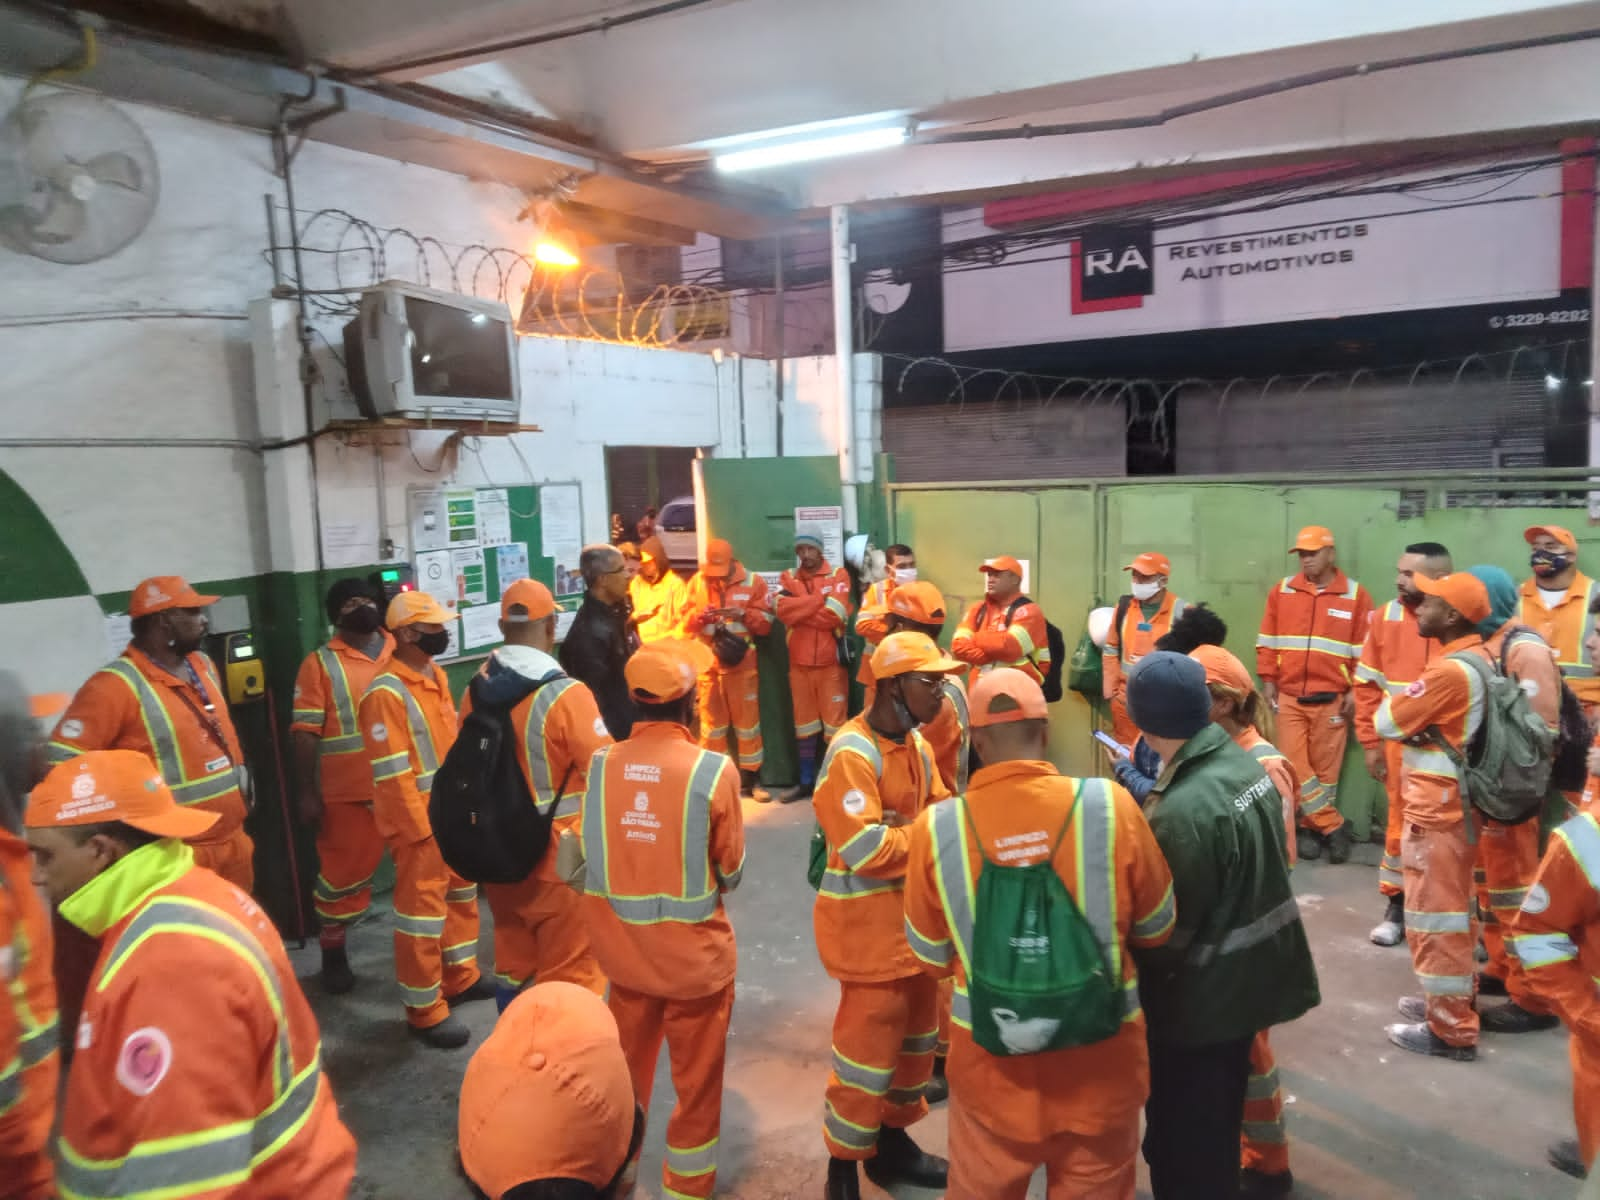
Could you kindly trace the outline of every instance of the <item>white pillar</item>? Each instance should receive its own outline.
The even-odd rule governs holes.
[[[1592,468],[1600,467],[1600,393],[1595,381],[1600,372],[1600,161],[1597,160],[1595,172],[1596,201],[1593,214],[1594,238],[1591,266],[1590,310],[1591,314],[1590,335],[1591,346],[1586,388],[1589,419],[1588,448],[1588,465]],[[1600,490],[1591,490],[1588,494],[1588,515],[1591,521],[1600,520]],[[1595,479],[1591,476],[1591,486]]]
[[[848,206],[836,204],[831,211],[832,284],[834,310],[835,356],[838,375],[838,452],[844,528],[847,535],[859,531],[855,486],[857,481],[854,390],[853,299],[851,277],[854,249],[850,241]]]

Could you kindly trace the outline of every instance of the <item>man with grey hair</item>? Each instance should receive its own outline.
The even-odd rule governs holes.
[[[15,675],[0,670],[0,981],[8,986],[0,987],[0,1189],[6,1197],[33,1200],[55,1195],[49,1137],[54,1119],[59,1073],[57,1003],[52,964],[51,922],[39,892],[32,884],[32,859],[20,832],[24,799],[48,766],[37,718],[65,708],[67,697],[30,699]]]
[[[628,581],[624,556],[613,546],[593,543],[582,550],[578,566],[586,589],[584,599],[558,654],[561,667],[569,676],[586,684],[594,695],[608,732],[615,741],[628,738],[636,713],[622,673],[627,660],[639,645],[627,618]]]

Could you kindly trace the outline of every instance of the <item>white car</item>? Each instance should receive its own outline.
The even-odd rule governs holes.
[[[698,554],[694,497],[689,495],[676,498],[663,505],[657,517],[657,532],[672,568],[685,568],[692,572],[698,568]]]

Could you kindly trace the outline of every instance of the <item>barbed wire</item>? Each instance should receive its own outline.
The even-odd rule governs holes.
[[[360,292],[391,278],[504,303],[512,310],[519,333],[658,347],[724,338],[730,333],[733,293],[709,285],[686,283],[638,286],[613,269],[582,267],[567,270],[546,268],[522,251],[479,243],[458,245],[402,227],[382,227],[340,208],[293,213],[305,277],[294,282],[310,310],[326,317],[348,318],[358,312]],[[293,270],[289,246],[270,246],[268,253]]]

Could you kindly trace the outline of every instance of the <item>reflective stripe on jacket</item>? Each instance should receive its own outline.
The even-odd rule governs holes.
[[[396,658],[391,661],[389,671],[377,677],[361,699],[357,714],[372,772],[375,822],[383,836],[414,843],[432,836],[428,815],[428,797],[437,768],[454,741],[459,723],[443,671],[431,661],[424,675]]]
[[[1365,588],[1336,569],[1327,586],[1320,591],[1301,573],[1284,579],[1269,593],[1257,640],[1257,677],[1277,684],[1283,696],[1292,698],[1321,693],[1343,693],[1351,689],[1374,605]]]
[[[1520,585],[1521,600],[1517,620],[1538,632],[1555,650],[1561,671],[1576,695],[1587,703],[1600,703],[1600,679],[1585,644],[1591,623],[1590,608],[1600,594],[1600,583],[1580,573],[1575,574],[1566,594],[1554,608],[1546,608],[1535,578],[1526,580]]]
[[[359,700],[377,676],[387,670],[394,648],[394,638],[384,631],[382,648],[375,659],[338,638],[306,656],[297,675],[293,703],[291,730],[314,734],[318,739],[321,796],[329,803],[371,803],[373,782],[357,720]]]

